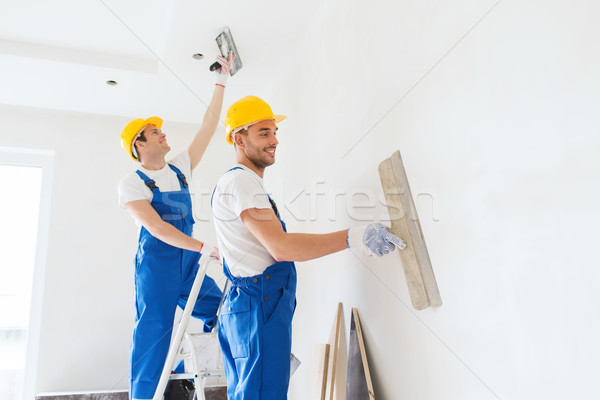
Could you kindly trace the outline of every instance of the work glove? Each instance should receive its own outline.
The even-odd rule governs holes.
[[[229,53],[229,54],[227,59],[221,56],[217,56],[217,62],[222,66],[214,71],[217,75],[216,85],[219,85],[225,87],[229,74],[231,68],[233,64],[233,60],[235,59],[235,54],[233,52]]]
[[[366,226],[352,227],[348,230],[347,241],[348,247],[352,249],[361,249],[364,254],[371,257],[375,255],[382,256],[391,252],[396,248],[402,250],[406,247],[406,243],[401,239],[388,231],[388,228],[380,223],[372,223]]]
[[[218,263],[221,264],[221,258],[219,250],[217,246],[210,243],[204,242],[200,252],[203,256],[207,256],[209,257]]]

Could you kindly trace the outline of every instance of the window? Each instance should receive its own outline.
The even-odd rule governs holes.
[[[41,293],[33,293],[41,290],[43,282],[35,277],[43,270],[49,208],[42,203],[43,193],[49,191],[49,174],[52,158],[51,154],[29,150],[10,149],[0,148],[0,340],[0,398],[8,400],[20,400],[33,394],[34,387],[26,387],[26,381],[33,384],[36,379],[26,378],[27,366],[31,359],[36,360],[37,346],[29,346],[33,338],[39,338],[39,328]]]

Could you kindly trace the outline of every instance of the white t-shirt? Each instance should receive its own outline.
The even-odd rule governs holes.
[[[191,163],[188,151],[187,150],[176,155],[173,159],[169,160],[161,170],[147,170],[140,165],[139,170],[153,180],[161,192],[173,191],[177,191],[181,190],[180,182],[175,172],[167,164],[171,164],[178,168],[185,176],[189,185],[192,178],[191,167]],[[127,202],[146,199],[150,203],[154,195],[140,176],[134,171],[129,174],[119,182],[118,189],[119,204],[122,209]],[[142,225],[136,219],[137,226]]]
[[[233,276],[238,277],[248,277],[263,273],[266,268],[276,262],[267,250],[249,230],[243,222],[240,216],[244,210],[253,208],[262,209],[272,208],[265,189],[263,179],[246,166],[238,164],[235,166],[243,168],[227,172],[221,177],[217,183],[212,201],[212,207],[219,250],[221,255],[225,260]]]

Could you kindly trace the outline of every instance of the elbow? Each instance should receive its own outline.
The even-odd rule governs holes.
[[[292,261],[290,255],[285,250],[284,246],[277,245],[268,249],[269,252],[276,262],[291,261]]]
[[[161,239],[165,236],[166,232],[164,228],[164,225],[159,223],[157,224],[151,223],[153,224],[148,224],[144,226],[149,233],[156,238]]]
[[[273,234],[260,236],[259,241],[270,255],[276,262],[293,261],[293,243],[290,239],[289,235],[282,230]]]
[[[276,262],[291,261],[287,259],[288,258],[280,254],[271,254],[273,258],[274,258]]]

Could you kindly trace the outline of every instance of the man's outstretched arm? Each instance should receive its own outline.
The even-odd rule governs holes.
[[[227,60],[219,56],[216,60],[222,65],[217,71],[217,80],[211,101],[204,116],[202,125],[194,137],[188,149],[191,163],[191,169],[194,170],[202,158],[217,128],[221,114],[224,95],[225,85],[234,57],[232,52]]]
[[[249,230],[262,244],[276,261],[305,261],[317,258],[343,250],[347,248],[347,230],[324,234],[287,233],[283,230],[282,226],[272,209],[261,209],[253,208],[245,210],[241,213],[241,219]]]
[[[404,241],[388,231],[387,227],[379,223],[373,223],[363,226],[352,227],[348,229],[326,234],[287,233],[283,229],[281,224],[272,209],[263,209],[252,208],[243,211],[240,216],[245,225],[267,250],[276,261],[305,261],[317,258],[343,250],[349,247],[359,251],[368,256],[384,256],[397,248],[402,250],[407,246]]]
[[[202,158],[217,128],[222,108],[224,93],[224,86],[215,85],[215,87],[211,102],[208,107],[201,127],[196,134],[189,147],[188,151],[190,158],[192,171],[196,167]]]

